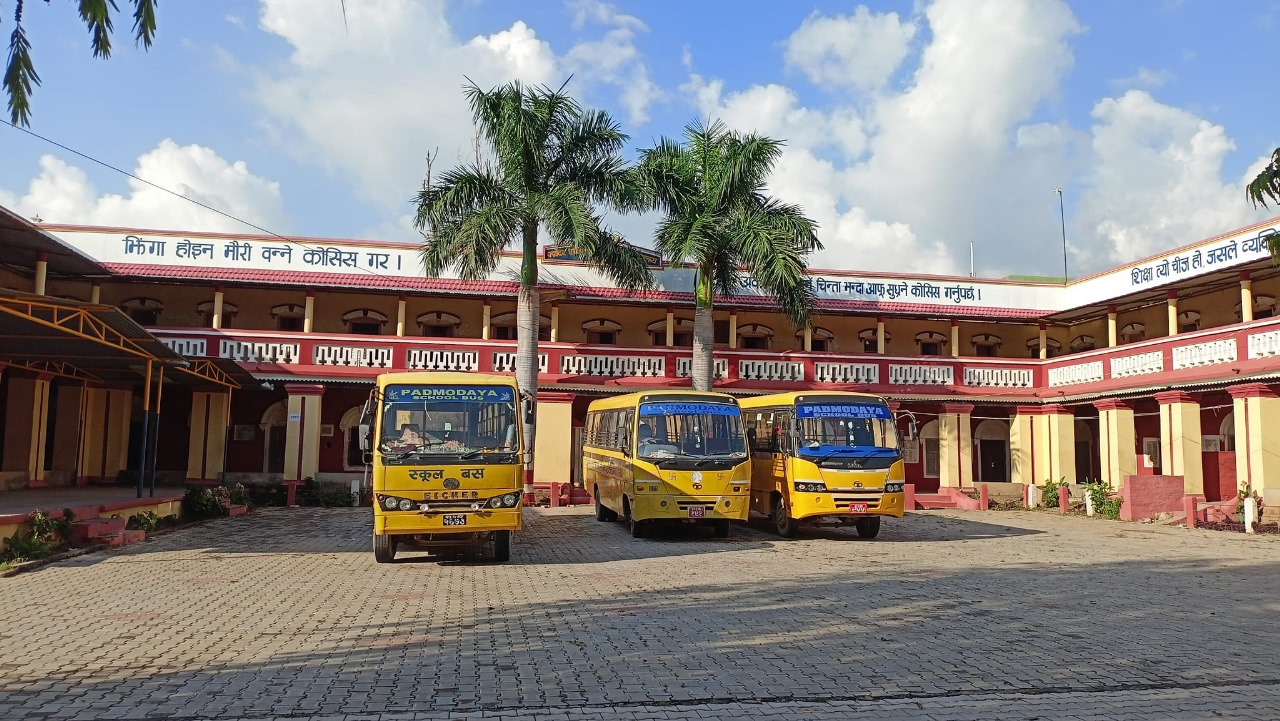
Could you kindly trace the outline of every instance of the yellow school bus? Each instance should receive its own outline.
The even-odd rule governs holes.
[[[905,480],[900,437],[891,411],[884,399],[875,395],[841,392],[794,392],[747,398],[740,402],[752,457],[751,511],[769,516],[778,535],[794,538],[801,523],[830,518],[853,524],[859,537],[873,538],[879,533],[881,516],[903,517],[904,509],[903,491]]]
[[[682,390],[643,392],[594,401],[588,408],[583,455],[584,484],[595,499],[596,520],[605,522],[621,519],[628,523],[632,537],[644,537],[652,526],[667,520],[711,525],[717,537],[728,537],[731,521],[747,519],[751,472],[739,406],[734,398],[725,394]]]
[[[522,529],[522,412],[514,378],[471,373],[409,372],[381,374],[366,406],[362,427],[372,475],[374,517],[373,548],[377,563],[392,562],[401,544],[425,547],[492,544],[494,560],[509,561],[512,531]]]

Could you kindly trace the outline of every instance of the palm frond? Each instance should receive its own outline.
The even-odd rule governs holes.
[[[501,180],[476,165],[458,167],[444,173],[437,183],[421,191],[416,197],[417,207],[414,225],[427,236],[421,253],[426,274],[437,276],[449,268],[457,268],[464,279],[484,279],[496,266],[501,252],[515,237],[522,226],[525,210],[521,198],[505,187]]]
[[[134,21],[134,27],[135,41],[145,48],[150,48],[153,43],[157,25],[156,18],[156,0],[134,0],[135,4]]]
[[[1268,197],[1273,202],[1280,202],[1280,147],[1273,152],[1271,161],[1246,187],[1246,198],[1251,201],[1255,208],[1260,205],[1264,208],[1268,207],[1267,202]]]
[[[30,52],[31,47],[21,24],[18,24],[11,34],[8,57],[4,78],[4,85],[8,99],[8,107],[11,124],[30,126],[30,97],[33,86],[40,86],[40,79],[34,68]]]
[[[79,15],[91,32],[91,42],[94,57],[108,58],[111,51],[110,35],[113,30],[113,25],[110,12],[117,9],[113,0],[79,0]]]
[[[795,233],[796,225],[804,227],[803,217],[787,212],[763,212],[757,208],[736,216],[730,226],[737,256],[761,288],[777,299],[780,308],[797,328],[801,328],[808,324],[813,307],[814,294],[805,272],[807,268],[806,257],[811,243],[816,244],[812,223],[808,223],[808,232]]]
[[[724,166],[722,174],[715,179],[717,185],[711,189],[714,202],[721,207],[731,207],[762,191],[768,176],[781,152],[782,144],[778,141],[756,135],[741,136],[729,133],[725,138]]]

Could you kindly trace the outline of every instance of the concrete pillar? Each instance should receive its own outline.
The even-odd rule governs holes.
[[[54,414],[52,471],[57,475],[56,482],[61,485],[70,485],[76,481],[82,441],[83,418],[88,389],[84,385],[60,383],[56,395],[56,410]]]
[[[737,310],[731,310],[729,316],[729,345],[730,349],[736,349],[738,342],[738,334],[737,329],[738,325]],[[806,350],[811,350],[811,340],[806,343]]]
[[[406,310],[407,302],[404,297],[400,297],[397,304],[396,337],[405,337],[406,333]]]
[[[807,352],[812,352],[812,327],[807,324],[803,330],[803,350]]]
[[[115,483],[128,458],[129,433],[132,416],[132,390],[88,387],[84,392],[84,407],[80,449],[79,475],[76,480],[77,484],[100,483]]]
[[[1125,476],[1137,474],[1137,458],[1136,435],[1133,408],[1119,399],[1105,399],[1093,403],[1099,412],[1099,451],[1103,476],[1111,488],[1118,489],[1123,485]]]
[[[1178,300],[1177,291],[1170,290],[1167,294],[1167,299],[1166,303],[1167,309],[1168,330],[1167,335],[1172,337],[1178,334]]]
[[[1253,314],[1252,307],[1253,303],[1251,287],[1251,277],[1249,271],[1241,271],[1240,276],[1241,318],[1242,322],[1251,322],[1253,319]]]
[[[47,276],[47,253],[42,252],[38,254],[34,272],[34,291],[35,295],[43,296],[46,292]]]
[[[1042,484],[1046,481],[1056,482],[1063,480],[1069,483],[1076,483],[1074,420],[1074,415],[1070,409],[1060,405],[1045,405],[1040,410],[1040,414],[1035,420],[1034,427],[1035,457],[1032,462],[1036,472],[1036,485]]]
[[[314,319],[315,307],[315,299],[313,291],[308,291],[306,295],[304,307],[304,313],[303,332],[308,333],[312,332]]]
[[[559,303],[553,302],[551,306],[550,327],[550,334],[549,336],[550,342],[558,342],[559,316]]]
[[[536,414],[536,422],[539,429],[535,441],[535,456],[537,460],[534,477],[534,484],[564,483],[571,481],[572,456],[573,450],[572,411],[573,394],[539,391]]]
[[[940,487],[954,487],[959,488],[973,485],[972,468],[971,414],[973,409],[973,404],[949,403],[943,405],[939,420]]]
[[[95,304],[99,304],[101,295],[101,286],[97,283],[93,283],[91,286],[90,299],[90,303]]]
[[[674,310],[668,306],[665,316],[665,344],[668,348],[674,346],[674,330],[675,326],[674,315]]]
[[[952,319],[951,324],[951,355],[957,358],[960,354],[960,321]]]
[[[297,483],[308,477],[314,478],[318,471],[318,456],[320,440],[321,410],[321,401],[324,390],[323,386],[311,384],[286,384],[285,389],[288,394],[287,408],[286,438],[283,480],[287,483]]]
[[[219,481],[225,464],[224,451],[229,419],[227,414],[229,397],[227,393],[193,392],[190,422],[190,435],[186,478],[193,481],[214,482]]]
[[[884,355],[886,347],[885,333],[885,322],[883,317],[879,317],[877,321],[876,337],[877,343],[877,354]]]
[[[1118,314],[1116,306],[1109,306],[1107,314],[1108,342],[1108,347],[1116,347],[1118,344]]]
[[[29,488],[45,487],[44,465],[49,408],[50,376],[23,377],[10,375],[8,382],[8,392],[5,423],[3,465],[0,470],[22,474]]]
[[[483,303],[481,327],[481,340],[489,340],[491,336],[491,304],[487,301]]]
[[[1045,359],[1048,357],[1047,350],[1047,328],[1045,323],[1041,322],[1039,325],[1038,338],[1038,355],[1040,359]]]
[[[1259,383],[1247,383],[1229,387],[1228,391],[1233,398],[1234,412],[1237,478],[1239,487],[1256,492],[1263,500],[1263,521],[1268,522],[1275,521],[1280,514],[1280,434],[1276,433],[1274,423],[1280,422],[1280,395],[1276,388]]]
[[[218,329],[222,328],[222,323],[224,300],[224,292],[222,286],[217,286],[214,293],[211,328]]]
[[[1018,406],[1010,426],[1010,482],[1026,485],[1039,485],[1038,476],[1034,467],[1034,426],[1036,417],[1040,414],[1041,406]]]
[[[1202,440],[1199,403],[1192,395],[1181,391],[1168,391],[1156,394],[1155,398],[1159,404],[1161,441],[1161,469],[1163,475],[1183,476],[1185,493],[1192,495],[1203,494]]]

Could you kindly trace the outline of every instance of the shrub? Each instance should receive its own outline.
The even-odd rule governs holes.
[[[1040,507],[1044,508],[1058,508],[1059,504],[1058,489],[1068,485],[1064,477],[1058,481],[1046,480],[1041,487],[1042,494]]]
[[[192,486],[187,488],[181,503],[182,515],[185,519],[192,521],[213,518],[224,517],[228,515],[228,509],[223,504],[220,495],[229,496],[225,488],[212,489],[204,487]],[[214,493],[221,490],[222,494]]]
[[[1085,484],[1085,491],[1091,500],[1096,514],[1104,518],[1112,520],[1118,520],[1122,502],[1122,498],[1113,494],[1108,484],[1098,482]]]

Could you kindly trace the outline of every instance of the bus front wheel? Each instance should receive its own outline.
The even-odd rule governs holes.
[[[796,520],[790,517],[786,505],[781,497],[776,497],[772,509],[772,520],[776,531],[778,535],[784,538],[794,538],[797,534],[798,528],[798,524]]]
[[[727,538],[730,534],[731,524],[728,519],[717,519],[714,523],[713,528],[715,538]]]
[[[506,530],[495,532],[493,543],[494,547],[494,560],[497,562],[506,562],[510,560],[511,532]]]
[[[861,538],[875,538],[880,531],[881,521],[880,517],[875,516],[858,519],[855,524],[855,528],[857,535]]]
[[[389,563],[394,560],[397,550],[397,543],[393,536],[389,535],[379,535],[375,534],[373,538],[373,549],[376,562],[381,563]]]

